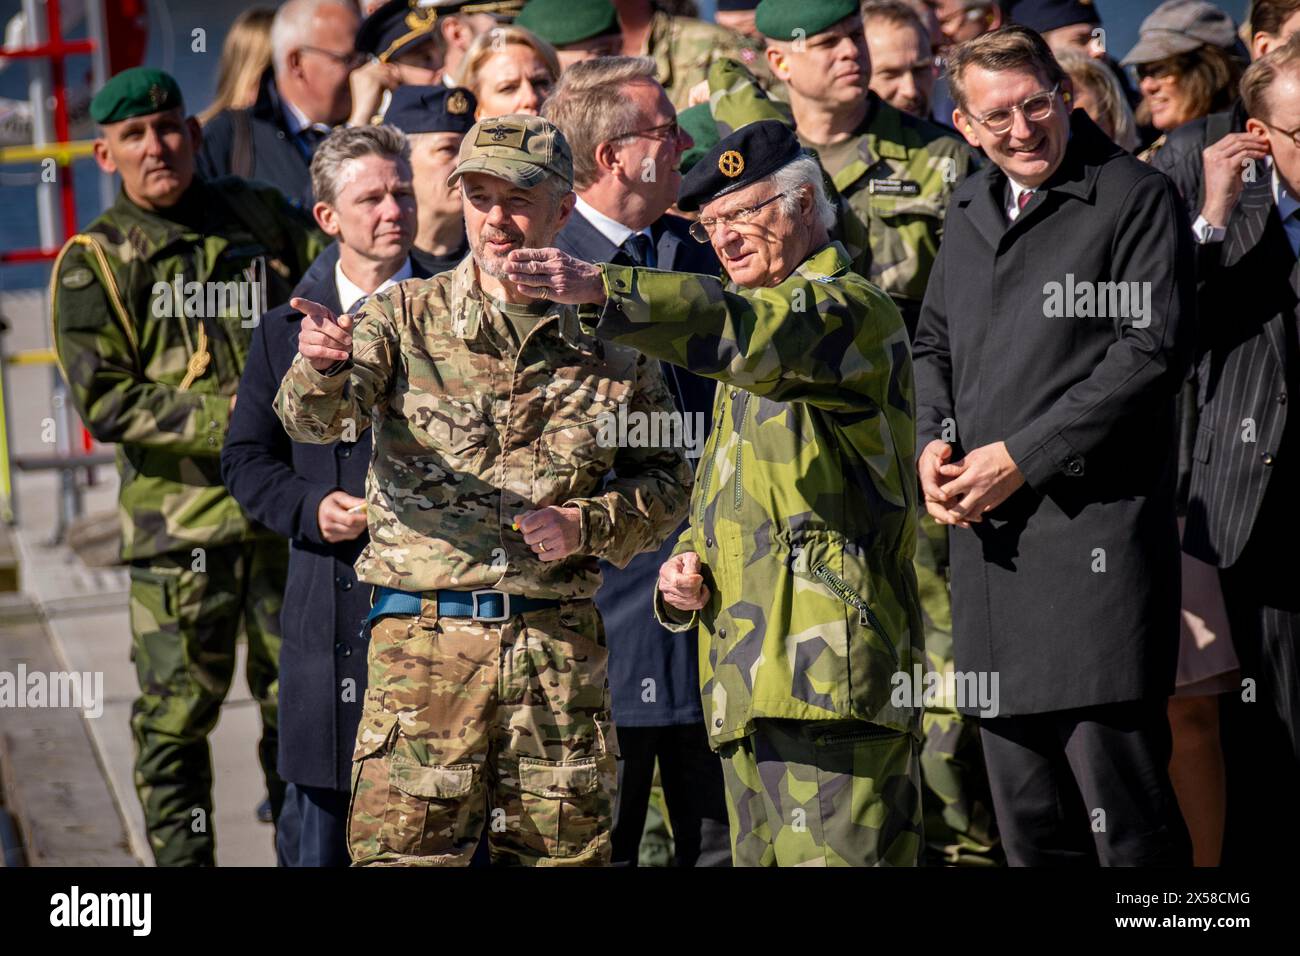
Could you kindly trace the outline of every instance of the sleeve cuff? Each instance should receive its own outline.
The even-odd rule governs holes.
[[[667,605],[663,598],[662,592],[658,591],[657,580],[654,584],[654,614],[657,622],[668,631],[675,633],[683,633],[697,628],[699,624],[699,611],[682,611]]]
[[[199,413],[197,441],[212,454],[219,455],[225,442],[229,429],[231,411],[230,406],[231,397],[226,395],[202,395]]]
[[[1083,455],[1075,451],[1058,433],[1050,437],[1032,450],[1026,447],[1028,440],[1020,435],[1013,436],[1005,441],[1008,453],[1030,487],[1037,492],[1042,492],[1043,486],[1056,476],[1081,477],[1085,474],[1085,460]]]
[[[1193,234],[1196,242],[1201,245],[1223,242],[1226,237],[1226,227],[1213,227],[1203,215],[1198,215],[1192,227]]]

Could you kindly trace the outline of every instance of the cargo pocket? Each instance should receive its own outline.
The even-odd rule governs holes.
[[[611,793],[600,786],[601,761],[613,761],[611,757],[603,756],[563,762],[554,762],[528,758],[520,758],[519,771],[523,824],[538,835],[547,855],[553,857],[574,857],[592,849],[610,830],[612,823]]]
[[[394,755],[388,766],[388,797],[379,834],[379,844],[397,853],[420,856],[455,854],[457,839],[469,810],[468,799],[473,791],[474,765],[423,766]]]
[[[347,825],[347,842],[352,861],[359,863],[375,857],[379,852],[378,837],[388,800],[389,783],[386,757],[397,728],[396,715],[371,710],[375,705],[375,693],[367,691],[365,708],[359,727],[353,759],[352,782]],[[378,697],[382,705],[382,692]]]

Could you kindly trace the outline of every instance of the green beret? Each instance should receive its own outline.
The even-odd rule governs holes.
[[[790,41],[801,37],[808,38],[824,31],[850,16],[860,15],[859,0],[761,0],[756,9],[755,20],[756,29],[766,37],[780,41]]]
[[[619,31],[616,9],[606,0],[529,0],[515,20],[515,25],[526,28],[557,48]]]
[[[681,155],[680,170],[684,175],[720,140],[719,132],[708,103],[702,103],[682,111],[678,116],[679,125],[689,134],[694,142],[693,146]]]
[[[182,95],[178,84],[170,74],[156,68],[136,67],[121,72],[110,79],[93,98],[90,105],[90,114],[95,123],[102,125],[111,124],[131,118],[184,107]]]

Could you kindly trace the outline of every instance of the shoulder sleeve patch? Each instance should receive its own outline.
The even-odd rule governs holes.
[[[89,286],[94,280],[94,274],[86,267],[76,267],[65,272],[60,279],[61,283],[65,288],[76,290]]]

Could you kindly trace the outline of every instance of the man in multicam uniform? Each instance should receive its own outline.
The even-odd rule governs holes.
[[[784,123],[771,121],[752,124],[718,142],[684,178],[679,206],[703,213],[691,231],[711,242],[739,292],[710,277],[581,262],[555,249],[512,252],[509,277],[518,287],[556,300],[597,305],[583,312],[597,335],[718,380],[714,427],[702,457],[689,526],[660,574],[655,613],[671,631],[699,626],[703,707],[711,742],[723,761],[736,865],[915,865],[922,849],[918,706],[893,700],[894,676],[920,660],[924,632],[912,560],[916,542],[917,484],[910,474],[916,442],[908,332],[890,298],[852,271],[844,249],[827,238],[835,211],[825,196],[821,171]]]
[[[130,563],[132,652],[141,692],[132,709],[131,723],[136,751],[135,777],[151,849],[158,865],[213,865],[215,858],[208,737],[234,674],[236,636],[243,630],[249,643],[248,682],[261,711],[263,733],[258,752],[275,814],[284,789],[276,773],[279,616],[287,562],[287,544],[250,521],[221,483],[219,458],[243,365],[261,309],[279,306],[324,244],[322,235],[276,191],[229,177],[206,182],[194,173],[199,126],[187,117],[175,79],[159,70],[136,68],[116,75],[94,98],[90,112],[103,131],[94,148],[101,169],[122,175],[123,190],[114,204],[64,247],[52,273],[51,297],[55,347],[77,409],[96,440],[118,444],[123,560]]]
[[[540,117],[510,116],[483,120],[467,133],[451,182],[461,182],[471,254],[456,270],[425,281],[408,281],[367,304],[354,320],[297,298],[293,305],[305,312],[298,355],[277,395],[277,412],[295,440],[325,442],[372,421],[375,446],[367,487],[370,541],[357,564],[360,579],[377,587],[370,634],[369,678],[355,756],[349,846],[356,864],[466,865],[485,829],[494,863],[531,865],[599,865],[609,861],[616,749],[610,718],[604,631],[592,598],[599,584],[598,557],[623,566],[639,551],[656,549],[685,513],[690,474],[679,448],[614,447],[599,436],[623,405],[629,420],[668,413],[674,407],[657,364],[629,348],[603,344],[581,330],[574,309],[524,297],[503,275],[510,250],[550,243],[573,209],[571,154],[560,131]]]

